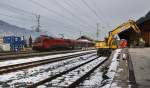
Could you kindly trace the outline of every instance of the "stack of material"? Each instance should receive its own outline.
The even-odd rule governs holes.
[[[3,42],[3,37],[0,37],[0,44],[4,43]]]
[[[10,51],[10,44],[0,43],[0,51]]]
[[[10,51],[10,44],[5,44],[3,38],[4,37],[0,37],[0,51]]]

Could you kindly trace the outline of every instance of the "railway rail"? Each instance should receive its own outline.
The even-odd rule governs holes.
[[[114,65],[118,60],[116,59],[119,58],[120,52],[118,49],[117,53],[115,53],[113,58],[116,58],[115,61],[110,59],[112,57],[99,57],[97,56],[95,51],[87,53],[87,54],[84,53],[83,55],[77,54],[70,57],[70,56],[67,55],[63,57],[65,58],[59,57],[62,60],[58,60],[58,56],[57,58],[52,59],[52,61],[44,62],[43,61],[44,64],[35,65],[35,66],[30,65],[29,67],[24,67],[18,68],[19,66],[14,66],[19,69],[14,68],[11,65],[10,70],[4,71],[4,73],[0,74],[0,79],[3,79],[5,80],[2,81],[0,80],[0,86],[5,87],[9,87],[9,88],[13,87],[18,88],[22,87],[29,88],[47,88],[51,87],[58,88],[80,88],[87,87],[98,86],[104,88],[105,88],[105,80],[106,82],[108,81],[108,85],[111,85],[111,81],[110,83],[109,81],[114,80],[112,78],[108,79],[103,78],[103,73],[104,75],[106,74],[104,70],[102,71],[97,71],[105,68],[106,67],[110,67],[112,64],[110,64],[112,60]],[[94,78],[94,74],[96,78],[97,77],[96,74],[102,74],[97,78],[100,79],[93,84],[94,85],[91,84],[89,85],[85,83],[89,78],[89,82],[90,82],[92,75]],[[111,71],[112,68],[111,68],[107,71],[110,73],[112,73],[108,71]],[[20,66],[23,66],[23,65],[20,64]],[[4,78],[7,77],[8,74],[8,78]]]
[[[96,51],[91,51],[93,52],[85,52],[87,53],[83,52],[85,53],[74,54],[66,56],[51,58],[50,59],[48,58],[49,59],[39,60],[30,62],[15,64],[5,66],[1,66],[0,69],[0,74],[2,74],[12,72],[18,70],[29,68],[37,66],[51,63],[63,60],[70,59],[75,57],[82,56],[88,54],[94,53]]]
[[[59,51],[45,52],[33,52],[35,51],[29,52],[10,52],[2,53],[1,51],[0,56],[0,61],[9,60],[17,59],[24,58],[32,57],[39,56],[51,55],[58,54],[70,53],[82,51],[87,51],[85,50],[67,50],[63,51]]]
[[[11,55],[17,54],[21,54],[34,53],[38,53],[35,51],[21,51],[17,52],[9,51],[7,52],[0,52],[0,56]]]
[[[77,85],[82,80],[85,78],[86,78],[86,76],[92,73],[92,72],[106,61],[107,61],[108,58],[106,57],[96,57],[94,58],[89,60],[76,66],[74,66],[71,68],[67,70],[61,72],[50,77],[40,81],[29,86],[28,87],[28,88],[32,88],[37,87],[43,84],[47,85],[51,85],[46,87],[52,87],[67,88],[74,88],[76,84]]]
[[[36,87],[41,88],[41,87],[48,88],[46,87],[62,88],[78,88],[78,85],[97,69],[101,66],[104,65],[104,66],[109,66],[107,67],[111,66],[108,72],[109,74],[113,72],[110,71],[114,71],[118,70],[116,69],[118,65],[114,65],[116,66],[112,69],[112,66],[113,68],[114,64],[118,64],[118,60],[116,59],[119,59],[120,54],[121,50],[117,50],[114,56],[113,55],[112,63],[110,65],[106,65],[106,63],[105,62],[108,61],[107,63],[109,62],[108,59],[110,57],[96,57],[92,59],[73,67],[69,69],[58,73],[54,75],[43,80],[37,82],[33,84],[28,86],[28,88],[32,88]],[[105,86],[105,84],[104,80],[107,82],[108,80],[107,81],[105,79],[101,79],[102,81],[99,82],[99,87],[105,88],[104,84]],[[112,75],[110,79],[108,78],[110,81],[111,82],[105,83],[107,84],[106,86],[110,86],[112,85],[113,77],[116,75]],[[105,70],[103,74],[106,75]],[[116,72],[112,73],[115,74],[115,73]],[[110,70],[111,68],[112,70]],[[110,61],[111,63],[111,60]],[[102,70],[102,67],[101,68]],[[105,65],[104,64],[105,63]]]

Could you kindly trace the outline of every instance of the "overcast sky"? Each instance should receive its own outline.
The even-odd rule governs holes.
[[[43,31],[47,31],[56,35],[60,34],[64,34],[66,38],[76,38],[81,34],[79,33],[89,36],[93,38],[96,38],[97,23],[99,24],[100,36],[98,37],[102,38],[108,35],[108,31],[112,30],[114,28],[122,23],[127,21],[129,19],[137,20],[141,17],[145,15],[150,9],[150,0],[0,0],[0,20],[3,20],[12,24],[32,30],[36,27],[37,22],[36,21],[36,14],[41,16],[40,20],[41,30]]]

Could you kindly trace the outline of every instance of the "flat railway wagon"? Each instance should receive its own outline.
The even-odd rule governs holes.
[[[48,36],[42,35],[38,37],[37,37],[34,42],[33,45],[33,50],[40,51],[55,50],[70,49],[79,49],[91,47],[94,47],[95,44],[92,42],[83,41],[68,39],[56,38]]]

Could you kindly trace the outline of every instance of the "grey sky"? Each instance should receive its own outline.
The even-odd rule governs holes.
[[[63,33],[68,38],[76,38],[79,36],[80,32],[85,35],[89,36],[93,38],[96,38],[96,23],[99,23],[100,34],[101,36],[100,37],[102,38],[108,34],[108,32],[123,22],[127,21],[130,18],[136,20],[145,15],[150,9],[150,0],[0,0],[0,19],[8,22],[15,25],[27,28],[31,30],[32,26],[36,26],[36,18],[34,14],[33,13],[42,15],[41,16],[41,30],[50,32],[56,35]]]

